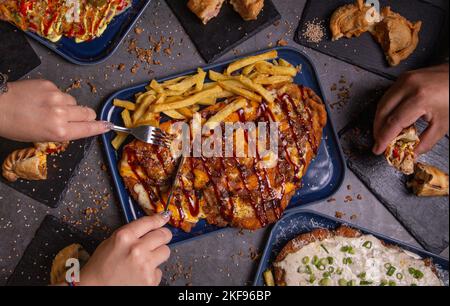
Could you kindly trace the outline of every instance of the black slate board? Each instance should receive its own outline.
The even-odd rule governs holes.
[[[414,53],[406,60],[396,67],[390,67],[379,44],[372,38],[371,34],[366,33],[357,38],[348,39],[344,38],[334,42],[330,41],[332,36],[329,27],[330,18],[333,12],[339,7],[346,4],[356,2],[352,0],[337,0],[333,1],[325,0],[309,0],[306,5],[295,38],[297,43],[358,66],[362,68],[391,79],[395,79],[403,72],[420,68],[427,66],[432,62],[438,48],[445,19],[445,12],[440,8],[429,3],[419,0],[380,0],[381,7],[391,6],[394,11],[401,14],[413,22],[420,20],[423,22],[422,28],[420,34],[420,41],[418,46]],[[304,37],[303,32],[306,27],[306,23],[315,21],[321,22],[326,30],[326,36],[319,44],[310,42]]]
[[[9,286],[21,286],[25,285],[32,286],[45,286],[49,284],[50,280],[50,272],[53,259],[59,251],[68,246],[75,243],[82,245],[89,254],[93,253],[100,242],[84,234],[80,231],[52,216],[47,215],[39,228],[36,232],[35,236],[26,249],[19,263],[16,267],[13,273],[9,278],[7,284]]]
[[[16,29],[11,25],[0,20],[0,72],[7,74],[11,82],[19,79],[40,65],[41,61],[26,39],[24,33]]]
[[[217,17],[211,20],[207,25],[203,25],[199,18],[188,9],[187,4],[188,0],[165,0],[168,4],[197,48],[198,51],[207,63],[212,62],[238,45],[266,28],[281,18],[281,16],[272,1],[266,0],[264,8],[256,21],[244,21],[239,14],[235,12],[229,3],[224,3],[220,13]]]
[[[80,163],[89,150],[92,143],[92,139],[84,139],[72,142],[66,151],[58,155],[52,156],[48,156],[48,179],[44,181],[31,181],[19,180],[13,183],[8,182],[0,175],[0,181],[22,193],[50,207],[54,208],[58,207],[61,199],[64,194]],[[33,146],[33,144],[25,143],[21,143],[4,139],[0,137],[0,162],[2,162],[9,154],[15,150]]]
[[[449,246],[449,197],[423,198],[417,197],[410,193],[406,187],[407,177],[388,165],[384,156],[375,156],[370,152],[373,145],[372,126],[374,110],[372,106],[372,110],[368,109],[359,120],[343,130],[340,134],[342,146],[347,159],[348,166],[373,193],[419,242],[424,248],[436,254],[442,253]],[[420,157],[419,161],[433,165],[449,173],[449,139],[446,137],[439,142],[431,152]],[[420,120],[417,125],[419,131],[423,131],[426,124]]]

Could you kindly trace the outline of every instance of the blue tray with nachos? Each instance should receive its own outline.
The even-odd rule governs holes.
[[[286,211],[294,208],[303,207],[323,200],[334,194],[340,187],[345,176],[345,163],[337,136],[330,118],[328,116],[328,123],[323,132],[323,139],[317,156],[311,164],[307,173],[303,178],[303,186],[292,199]],[[118,164],[122,151],[117,151],[112,147],[111,142],[115,134],[111,132],[102,136],[109,167],[126,221],[130,222],[144,215],[138,203],[134,201],[127,190],[119,173]],[[288,61],[295,66],[301,65],[302,69],[295,79],[295,83],[310,87],[323,99],[324,97],[316,71],[310,59],[300,51],[289,47],[276,48],[280,57]],[[103,106],[100,119],[118,124],[123,124],[120,113],[123,109],[113,106],[114,99],[129,100],[134,100],[135,94],[145,91],[145,87],[149,83],[145,83],[119,91],[110,97]],[[173,235],[172,244],[180,243],[199,236],[220,230],[220,228],[208,224],[203,219],[188,233],[172,227]],[[223,62],[203,67],[205,71],[213,70],[222,71],[232,62],[244,57],[260,54],[269,51],[265,50]],[[160,82],[197,72],[193,70],[187,72],[159,79]]]
[[[56,42],[52,42],[34,33],[28,31],[24,32],[30,37],[39,42],[61,56],[69,62],[79,65],[89,65],[98,64],[104,61],[112,55],[118,48],[129,31],[134,25],[151,1],[152,0],[132,0],[131,6],[125,11],[113,19],[103,34],[99,37],[90,41],[78,43],[73,39],[65,37]]]

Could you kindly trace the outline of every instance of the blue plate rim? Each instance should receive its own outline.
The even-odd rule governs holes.
[[[280,220],[275,223],[271,229],[270,233],[266,240],[265,245],[258,267],[257,271],[255,274],[255,278],[253,282],[253,286],[260,287],[259,283],[263,274],[263,270],[265,266],[265,259],[269,254],[272,250],[271,242],[274,240],[275,232],[280,225],[282,221],[295,215],[309,214],[333,221],[342,225],[346,225],[357,230],[359,230],[364,233],[370,234],[382,240],[399,246],[399,247],[412,249],[413,250],[425,254],[431,258],[435,258],[449,263],[449,259],[443,257],[412,245],[401,241],[397,239],[389,237],[385,235],[355,224],[341,220],[325,214],[308,209],[301,208],[294,208],[287,212]]]
[[[28,31],[23,31],[27,36],[38,42],[57,54],[69,62],[81,66],[87,66],[100,64],[104,62],[112,56],[122,44],[125,38],[134,26],[138,20],[142,15],[152,0],[145,0],[146,2],[143,6],[141,10],[134,16],[133,20],[125,30],[121,37],[116,44],[109,53],[102,57],[97,60],[88,60],[84,61],[78,60],[70,56],[56,47],[54,43],[32,32]]]
[[[301,208],[304,208],[319,202],[335,194],[341,187],[345,179],[347,169],[341,145],[331,117],[327,103],[323,101],[327,111],[328,123],[332,132],[330,136],[334,137],[338,153],[337,159],[339,160],[339,165],[342,170],[339,174],[338,180],[331,192],[325,197],[303,204]],[[319,87],[319,93],[322,98],[325,98],[322,85],[318,77],[317,71],[313,62],[309,56],[300,50],[293,47],[275,47],[245,54],[228,60],[203,66],[201,68],[206,71],[218,66],[225,65],[235,61],[240,58],[259,54],[274,50],[280,51],[285,50],[299,53],[308,63],[313,70],[314,76]],[[115,109],[111,107],[113,99],[118,96],[129,91],[133,91],[146,86],[149,82],[144,82],[139,84],[124,88],[110,95],[103,105],[100,115],[100,120],[106,120],[108,117],[108,113]],[[128,203],[128,199],[125,199],[119,191],[120,179],[114,172],[110,171],[111,176],[112,176],[121,207],[127,223],[134,221],[127,213],[128,210],[125,203]],[[112,153],[107,148],[107,144],[109,140],[106,133],[102,135],[103,149],[106,154],[109,166],[114,164]],[[196,68],[189,70],[160,78],[155,78],[160,82],[196,72]],[[204,237],[211,234],[220,232],[220,230],[226,230],[232,228],[224,228],[171,244],[173,246]],[[297,208],[290,208],[283,213],[287,215],[288,213]],[[134,210],[131,205],[131,210]]]

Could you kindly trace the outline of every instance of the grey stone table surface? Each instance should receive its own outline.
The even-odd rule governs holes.
[[[106,98],[117,90],[158,77],[184,71],[205,64],[165,2],[154,0],[138,22],[137,27],[144,31],[131,31],[126,40],[109,60],[97,66],[81,67],[70,64],[39,44],[32,42],[34,48],[41,58],[43,64],[37,69],[25,78],[45,78],[54,82],[63,89],[68,88],[75,80],[81,80],[81,88],[70,90],[80,103],[99,109]],[[0,284],[4,284],[45,216],[51,214],[63,219],[95,237],[104,238],[125,222],[111,180],[105,168],[105,159],[100,142],[96,141],[83,162],[59,208],[51,209],[15,191],[4,184],[0,184]],[[170,285],[243,285],[251,283],[258,264],[257,257],[263,248],[269,232],[267,229],[254,232],[231,229],[172,248],[172,257],[164,266],[165,278]],[[390,82],[378,76],[295,44],[292,40],[306,0],[278,0],[274,1],[282,16],[281,22],[268,28],[239,46],[219,60],[231,58],[237,54],[244,54],[274,46],[282,39],[308,54],[315,64],[325,92],[326,103],[339,106],[332,109],[331,116],[336,128],[340,130],[360,111],[364,101],[369,100],[373,92],[388,87]],[[340,191],[333,197],[336,201],[324,201],[309,208],[333,217],[339,212],[343,219],[411,244],[418,245],[403,227],[349,170]],[[169,51],[167,42],[160,52],[154,54],[154,61],[150,64],[140,62],[136,56],[128,51],[129,41],[134,38],[140,48],[151,48],[153,39],[157,41],[162,37],[173,37],[174,44]],[[349,84],[353,83],[349,98],[342,103],[337,92],[330,89],[333,84],[337,84],[343,76]],[[118,64],[125,64],[123,70],[118,69]],[[91,85],[96,87],[96,93],[92,93]],[[352,197],[354,201],[348,201],[348,196]],[[448,250],[443,254],[448,256]]]

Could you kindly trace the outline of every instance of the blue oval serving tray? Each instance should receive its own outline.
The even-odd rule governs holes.
[[[129,31],[134,25],[151,1],[152,0],[133,0],[130,8],[113,19],[104,33],[99,37],[91,41],[80,43],[76,43],[74,39],[63,37],[59,41],[54,43],[34,33],[28,31],[24,32],[30,37],[44,45],[70,62],[79,65],[89,65],[98,64],[104,61],[112,55],[117,49]]]
[[[335,193],[340,187],[345,176],[346,167],[338,139],[331,120],[328,115],[328,123],[324,130],[322,143],[316,158],[312,163],[307,173],[303,179],[303,188],[298,191],[292,199],[287,210],[312,204],[326,199]],[[117,167],[122,151],[116,152],[112,146],[111,141],[115,134],[111,132],[101,136],[104,145],[109,167],[126,221],[130,222],[144,215],[144,213],[139,206],[130,196],[124,185]],[[295,66],[302,65],[302,72],[297,75],[295,82],[310,87],[323,99],[324,95],[313,64],[305,54],[293,48],[285,47],[273,48],[278,51],[279,57],[285,59]],[[145,86],[149,83],[145,83],[119,91],[110,97],[105,103],[101,112],[101,120],[110,121],[117,124],[123,124],[120,114],[122,109],[113,106],[113,100],[118,99],[134,101],[134,94],[145,91]],[[193,228],[191,234],[171,227],[173,234],[172,245],[181,242],[206,234],[218,231],[219,227],[208,225],[204,219]],[[229,63],[244,57],[263,53],[269,50],[265,50],[223,62],[203,67],[204,71],[213,70],[221,72],[227,67]],[[161,82],[166,80],[190,74],[196,73],[196,69],[157,80]]]
[[[447,287],[449,283],[449,264],[448,260],[444,258],[402,242],[360,227],[328,216],[311,211],[302,209],[295,209],[283,217],[274,225],[263,252],[253,285],[256,286],[264,286],[263,272],[269,268],[281,250],[287,243],[301,234],[309,232],[315,229],[322,228],[333,230],[342,225],[346,225],[352,228],[359,230],[363,233],[372,235],[391,245],[396,245],[425,259],[432,259],[437,269],[441,279]]]

